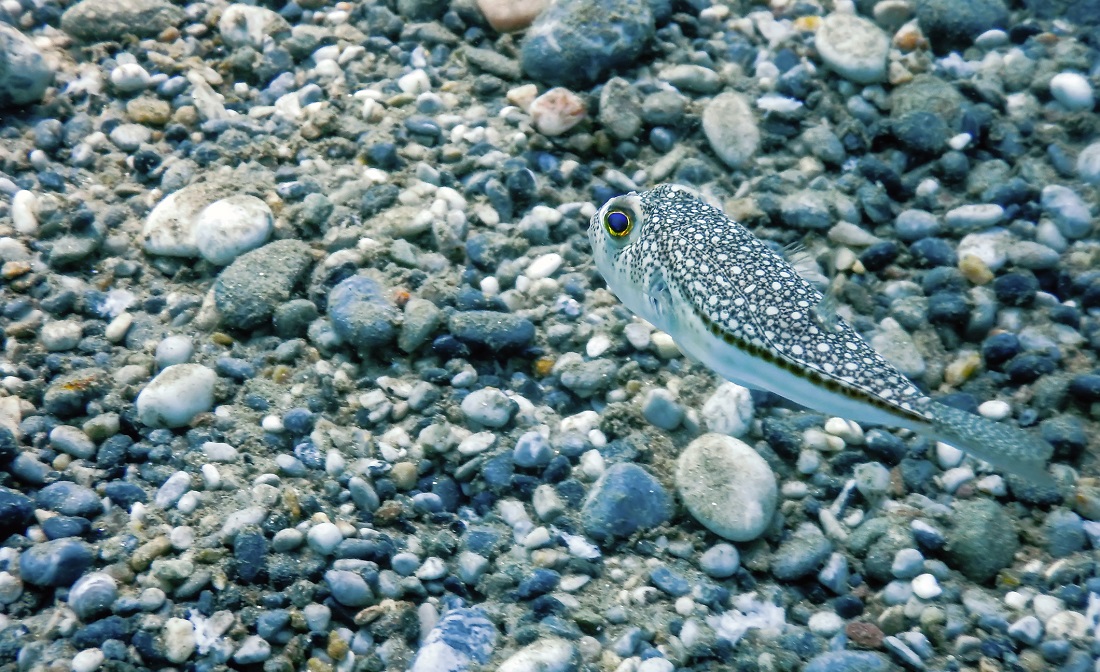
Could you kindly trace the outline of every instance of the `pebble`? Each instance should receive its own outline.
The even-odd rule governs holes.
[[[166,337],[158,343],[154,356],[158,368],[163,369],[178,364],[188,363],[194,352],[194,348],[191,338],[185,335],[172,335]]]
[[[67,9],[61,16],[61,28],[70,35],[86,42],[118,41],[126,34],[134,34],[140,37],[153,37],[168,28],[181,24],[185,17],[183,10],[163,0],[134,0],[126,2],[115,0],[82,0]]]
[[[760,144],[760,132],[750,104],[742,94],[727,92],[716,96],[707,103],[702,114],[702,128],[711,149],[729,168],[738,169],[744,167],[754,156]]]
[[[497,668],[498,672],[528,672],[534,670],[541,672],[566,672],[573,668],[572,661],[576,652],[573,643],[565,639],[557,637],[549,637],[535,642],[523,648],[509,657]]]
[[[271,658],[271,648],[269,643],[257,635],[252,635],[245,638],[237,649],[233,656],[233,660],[240,665],[252,665],[261,663]]]
[[[519,315],[483,310],[472,310],[453,314],[448,321],[448,329],[453,336],[461,341],[478,347],[487,348],[495,352],[513,352],[522,349],[534,339],[536,331],[533,323],[528,319]]]
[[[513,461],[518,466],[526,468],[545,466],[554,457],[554,452],[548,440],[539,431],[530,431],[523,434],[517,441],[513,453]]]
[[[522,30],[528,27],[545,8],[549,0],[478,0],[476,4],[491,27],[498,32],[513,32]]]
[[[740,565],[739,553],[732,544],[720,543],[709,548],[700,556],[699,563],[700,569],[710,577],[720,579],[728,578],[736,573]]]
[[[855,15],[835,12],[823,18],[815,35],[815,45],[822,60],[833,70],[843,77],[857,83],[866,84],[885,81],[887,72],[887,57],[890,45],[887,35],[871,21]]]
[[[374,596],[369,586],[363,577],[356,572],[344,570],[330,570],[325,573],[324,579],[334,599],[342,605],[355,608],[367,606],[374,601]]]
[[[887,672],[893,668],[889,660],[880,654],[872,652],[846,651],[831,651],[815,655],[803,668],[803,672]]]
[[[228,265],[243,253],[261,246],[270,238],[274,224],[274,217],[269,206],[265,202],[254,196],[242,194],[215,201],[197,213],[192,224],[198,252],[204,259],[217,266]]]
[[[181,618],[170,618],[164,623],[163,634],[165,657],[170,663],[181,664],[188,660],[195,651],[197,646],[194,626],[191,621]]]
[[[925,600],[930,600],[940,595],[942,591],[935,576],[928,573],[923,573],[913,578],[911,583],[913,594],[919,598]]]
[[[94,617],[109,612],[118,596],[118,590],[117,583],[113,577],[104,572],[92,572],[81,577],[70,589],[68,599],[69,607],[82,619],[89,622]]]
[[[677,403],[675,394],[663,388],[656,388],[647,392],[642,404],[642,415],[651,424],[667,431],[672,431],[680,425],[684,417],[684,408]]]
[[[1010,636],[1028,646],[1036,646],[1041,641],[1043,633],[1043,627],[1039,619],[1032,615],[1026,615],[1010,625],[1007,631]]]
[[[817,571],[834,550],[832,544],[814,524],[804,523],[795,530],[793,534],[783,541],[777,550],[771,566],[771,572],[779,581],[791,581],[805,577]]]
[[[495,649],[499,635],[497,629],[481,610],[474,608],[461,608],[448,611],[427,634],[422,641],[410,668],[410,672],[436,672],[440,670],[462,670],[486,664]]]
[[[1078,176],[1087,183],[1094,185],[1100,185],[1100,142],[1094,142],[1087,146],[1078,154],[1078,158],[1075,166]],[[1044,187],[1044,191],[1050,187]]]
[[[693,440],[679,456],[675,478],[677,490],[687,509],[696,520],[716,534],[731,541],[747,541],[757,538],[767,529],[775,512],[778,501],[778,490],[775,476],[771,469],[755,450],[739,440],[728,436],[710,433]]]
[[[395,324],[398,318],[397,310],[385,299],[383,287],[374,279],[365,275],[354,275],[342,281],[329,292],[328,311],[335,331],[342,339],[358,349],[361,354],[366,355],[392,342],[396,335]]]
[[[1072,112],[1091,110],[1095,103],[1093,89],[1087,78],[1077,72],[1061,72],[1050,79],[1050,89],[1052,96],[1068,110]]]
[[[34,42],[13,26],[6,23],[0,23],[0,58],[5,66],[0,72],[0,108],[27,105],[41,100],[46,90],[54,80],[54,72],[42,52],[35,46]]]
[[[96,453],[96,445],[88,435],[78,428],[67,425],[59,425],[50,431],[49,437],[51,446],[78,459],[92,459]]]
[[[640,466],[627,463],[619,463],[608,468],[592,487],[584,501],[581,512],[581,522],[588,534],[599,541],[628,537],[638,531],[653,528],[669,520],[672,514],[672,499],[658,481]]]
[[[484,388],[470,393],[462,400],[461,409],[466,418],[470,421],[479,425],[492,428],[500,428],[508,424],[518,409],[517,403],[498,389],[494,388]]]
[[[953,566],[973,581],[984,582],[994,577],[998,572],[1011,564],[1019,545],[1014,523],[996,502],[986,499],[968,501],[956,501],[951,516],[953,525],[946,535],[948,556]]]
[[[229,328],[245,330],[268,324],[276,308],[290,298],[292,290],[298,286],[312,263],[312,255],[309,245],[299,240],[286,239],[274,241],[241,255],[219,273],[213,287],[215,303],[223,324]]]
[[[1043,530],[1047,540],[1046,547],[1049,554],[1056,558],[1061,558],[1069,556],[1083,549],[1086,544],[1086,536],[1081,517],[1076,513],[1060,508],[1055,508],[1047,516],[1043,526]]]
[[[275,11],[262,7],[250,6],[239,3],[233,3],[226,8],[218,22],[218,28],[223,42],[231,48],[250,47],[256,50],[263,50],[265,38],[274,38],[291,31],[289,23]]]
[[[78,344],[83,334],[83,328],[81,322],[70,320],[62,320],[45,323],[39,333],[39,340],[48,352],[57,352],[71,350]]]
[[[728,381],[719,385],[713,394],[705,401],[701,410],[701,416],[710,432],[739,438],[743,436],[751,429],[754,416],[754,407],[750,391],[746,388]]]
[[[654,34],[654,18],[648,3],[639,4],[626,0],[563,0],[549,5],[534,21],[520,45],[521,64],[526,75],[548,84],[583,85],[600,81],[605,73],[615,68],[628,65],[640,55]]]
[[[1070,188],[1059,185],[1046,185],[1041,192],[1041,204],[1044,211],[1054,222],[1061,234],[1071,240],[1079,239],[1087,235],[1092,229],[1092,220],[1090,208],[1078,194]]]
[[[104,652],[98,648],[89,648],[80,651],[74,655],[70,664],[72,672],[94,672],[102,665],[106,658]]]
[[[20,574],[24,582],[38,586],[71,586],[92,563],[94,558],[92,547],[83,541],[69,538],[41,542],[22,552],[19,557]]]
[[[582,99],[570,90],[560,87],[556,87],[537,97],[531,104],[529,111],[535,129],[544,135],[552,137],[563,135],[580,123],[586,116],[586,107]]]
[[[214,386],[218,376],[211,369],[200,364],[176,364],[166,368],[148,383],[138,396],[136,403],[138,421],[149,427],[180,427],[188,425],[196,415],[210,410],[214,402]]]

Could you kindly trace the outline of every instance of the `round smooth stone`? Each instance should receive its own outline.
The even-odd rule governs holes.
[[[147,426],[156,427],[181,427],[189,424],[195,416],[212,408],[214,401],[214,386],[218,376],[214,371],[200,364],[176,364],[166,368],[151,381],[138,396],[136,404],[138,420]]]
[[[867,84],[886,80],[889,40],[887,35],[871,21],[851,14],[834,13],[824,18],[816,34],[815,44],[822,59],[830,68],[845,78],[857,83]]]
[[[215,201],[198,213],[194,225],[195,236],[199,254],[210,263],[221,266],[227,265],[243,253],[261,246],[270,238],[274,224],[273,212],[265,202],[254,196],[242,194]]]
[[[717,535],[732,541],[748,541],[759,537],[767,528],[775,512],[778,499],[778,490],[774,473],[763,458],[748,445],[732,437],[708,433],[691,442],[679,458],[675,477],[677,489],[686,507],[694,518]]]
[[[1087,78],[1077,72],[1063,72],[1051,78],[1050,87],[1052,96],[1067,109],[1071,111],[1083,111],[1092,109],[1095,101],[1093,90]]]

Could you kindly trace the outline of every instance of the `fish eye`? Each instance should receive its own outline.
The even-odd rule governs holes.
[[[626,212],[622,210],[616,209],[607,212],[604,217],[604,225],[609,234],[615,237],[623,237],[630,233],[633,225],[633,218]]]

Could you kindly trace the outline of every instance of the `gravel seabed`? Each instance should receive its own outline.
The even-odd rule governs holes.
[[[26,672],[99,669],[584,672],[1100,671],[1100,241],[1095,218],[1100,187],[1100,5],[1094,0],[770,0],[424,0],[171,3],[167,0],[0,0],[0,669]],[[584,229],[607,198],[665,182],[689,185],[778,249],[801,244],[796,261],[808,279],[835,286],[840,313],[919,386],[946,403],[1038,432],[1055,447],[1052,489],[1000,474],[956,449],[899,431],[828,418],[718,379],[621,306],[592,265]]]

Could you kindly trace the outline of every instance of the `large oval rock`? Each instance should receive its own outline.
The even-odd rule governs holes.
[[[268,323],[276,308],[289,299],[294,288],[299,285],[312,263],[312,257],[309,245],[299,240],[278,240],[246,253],[238,258],[220,273],[214,285],[214,298],[224,324],[229,327],[239,329],[251,329]]]
[[[521,46],[521,60],[524,71],[532,78],[549,84],[582,85],[597,82],[610,70],[631,64],[642,53],[655,31],[654,17],[648,3],[625,0],[558,0],[541,13],[528,31]]]
[[[594,485],[584,503],[581,514],[581,521],[587,534],[600,541],[628,537],[638,531],[655,527],[669,520],[672,514],[672,499],[658,481],[640,466],[627,463],[619,463],[609,468]]]
[[[867,84],[886,80],[889,39],[885,33],[871,21],[852,14],[834,13],[824,18],[816,34],[815,44],[822,59],[830,68],[845,78],[857,83]]]
[[[92,563],[94,557],[90,544],[71,538],[64,538],[37,544],[21,553],[19,560],[21,578],[27,583],[40,586],[71,586]]]
[[[677,489],[687,509],[696,520],[716,534],[732,541],[747,541],[759,537],[767,528],[776,510],[778,493],[775,476],[765,460],[748,445],[732,437],[710,432],[692,441],[679,457],[675,479]]]
[[[953,525],[947,536],[947,551],[953,566],[973,581],[985,582],[995,577],[998,572],[1011,564],[1020,545],[1014,523],[999,504],[989,499],[967,500],[956,501],[951,518]]]
[[[0,108],[24,105],[39,101],[53,80],[54,72],[33,42],[15,27],[0,23]]]
[[[217,377],[214,371],[200,364],[175,364],[164,369],[139,394],[136,403],[138,420],[149,427],[181,427],[189,424],[195,416],[212,408],[214,401],[214,387]]]
[[[82,0],[65,11],[61,18],[61,27],[67,33],[86,42],[117,41],[125,35],[132,34],[141,37],[153,37],[170,27],[179,25],[186,18],[183,10],[164,0]]]

